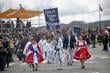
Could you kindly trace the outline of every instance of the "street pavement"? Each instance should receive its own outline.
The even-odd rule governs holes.
[[[110,52],[108,52],[102,51],[102,46],[98,46],[98,44],[96,48],[91,48],[91,44],[89,47],[90,47],[89,50],[91,54],[92,55],[90,59],[86,61],[86,67],[85,69],[81,69],[81,67],[80,62],[75,60],[72,66],[67,66],[64,58],[64,62],[62,66],[63,70],[58,71],[56,65],[54,64],[48,64],[44,63],[40,65],[39,66],[39,70],[37,71],[30,71],[29,67],[26,64],[19,61],[18,60],[16,57],[14,57],[15,61],[14,63],[11,63],[9,68],[5,70],[7,70],[8,71],[0,72],[1,73],[110,73],[110,63],[109,65],[110,61]],[[64,56],[65,58],[65,53]]]

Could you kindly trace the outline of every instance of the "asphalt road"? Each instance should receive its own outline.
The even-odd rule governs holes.
[[[63,70],[58,71],[57,69],[56,71],[57,68],[55,64],[48,64],[44,63],[39,66],[39,70],[37,71],[30,71],[29,66],[24,63],[18,61],[16,57],[14,58],[15,60],[15,62],[10,64],[10,66],[7,70],[6,68],[7,71],[1,72],[0,73],[110,73],[110,63],[109,65],[110,61],[110,52],[106,52],[102,51],[102,47],[100,46],[95,47],[97,48],[91,48],[91,45],[89,49],[89,50],[92,56],[87,62],[86,60],[86,69],[81,69],[80,66],[80,62],[75,60],[75,61],[72,66],[67,66],[65,62],[64,62],[62,66]]]

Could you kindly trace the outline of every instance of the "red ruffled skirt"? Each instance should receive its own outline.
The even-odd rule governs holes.
[[[79,50],[75,52],[73,57],[75,58],[73,59],[80,60],[86,60],[90,58],[91,56],[88,51],[87,48],[80,48]]]
[[[33,64],[33,53],[31,53],[25,58],[25,62],[28,64]],[[36,54],[38,55],[36,55],[38,59],[38,64],[42,63],[44,59],[43,56],[38,53]]]

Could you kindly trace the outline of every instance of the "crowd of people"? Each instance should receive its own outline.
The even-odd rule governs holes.
[[[103,45],[103,48],[101,48],[105,51],[109,51],[110,45],[110,32],[106,31],[103,31],[103,33],[89,32],[81,32],[81,34],[79,35],[74,34],[72,31],[72,30],[67,31],[65,30],[61,30],[63,31],[46,32],[42,32],[34,34],[28,33],[30,34],[25,34],[21,33],[20,35],[14,35],[8,36],[10,35],[4,35],[0,34],[0,70],[3,71],[5,70],[5,67],[9,67],[9,63],[14,61],[13,57],[14,53],[18,58],[20,62],[21,61],[28,63],[26,64],[29,64],[30,69],[34,71],[34,70],[38,70],[38,65],[42,63],[45,59],[49,65],[50,64],[55,63],[57,66],[57,70],[62,70],[63,57],[63,53],[67,54],[66,55],[67,62],[67,66],[72,66],[73,62],[74,64],[74,59],[79,60],[80,60],[81,64],[81,68],[85,69],[85,61],[91,57],[91,55],[88,50],[89,50],[89,45],[91,44],[93,45],[92,48],[96,48],[96,42]]]
[[[4,70],[5,65],[7,67],[9,67],[9,62],[13,62],[13,58],[14,48],[14,39],[12,38],[7,39],[9,38],[3,38],[1,39],[0,40],[0,67],[1,71],[5,71]]]

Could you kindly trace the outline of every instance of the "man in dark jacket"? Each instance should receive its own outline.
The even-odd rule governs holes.
[[[102,38],[103,48],[104,51],[108,51],[108,40],[109,42],[108,38],[108,34],[106,33],[104,33]]]
[[[0,70],[3,71],[4,71],[4,64],[3,51],[3,46],[1,38],[0,40]]]
[[[74,49],[75,44],[76,40],[74,35],[71,35],[70,38],[70,48],[73,49]]]
[[[109,52],[110,50],[110,31],[109,33],[108,39],[109,43]]]
[[[63,48],[67,50],[68,46],[69,40],[67,33],[64,33],[63,36]]]
[[[71,66],[73,62],[73,52],[75,45],[75,41],[76,43],[75,36],[71,33],[73,32],[69,32],[68,37],[68,41],[69,39],[68,43],[68,47],[67,52],[68,50],[67,59],[67,66]]]
[[[6,71],[4,70],[5,66],[6,62],[5,64],[6,59],[6,55],[4,49],[0,47],[0,70],[2,71]]]
[[[97,47],[95,46],[96,42],[96,33],[94,32],[92,32],[91,36],[92,44],[93,44],[92,48],[93,48]]]
[[[5,52],[5,55],[6,59],[5,60],[7,67],[9,67],[9,63],[11,58],[11,53],[8,47],[9,45],[9,43],[6,38],[3,40],[3,48]]]

